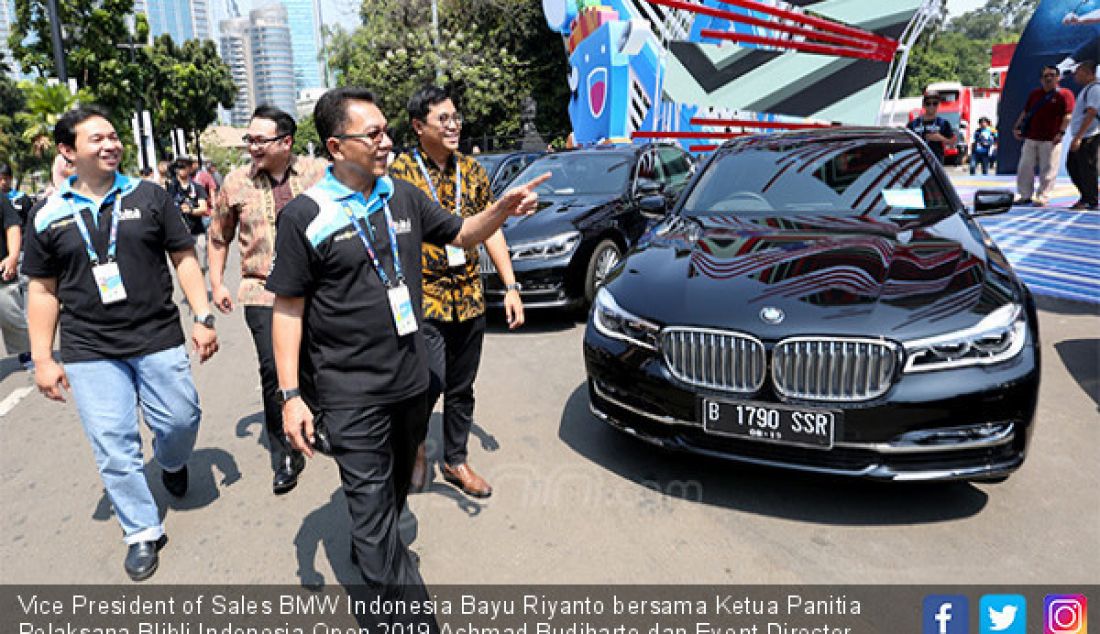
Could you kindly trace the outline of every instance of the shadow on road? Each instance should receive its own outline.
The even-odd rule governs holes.
[[[1084,391],[1100,409],[1100,339],[1078,339],[1059,342],[1054,345],[1066,368]]]
[[[338,487],[333,491],[328,502],[306,516],[294,540],[298,565],[297,574],[303,587],[314,590],[323,588],[326,584],[325,576],[317,569],[316,562],[322,547],[338,584],[347,587],[364,585],[358,568],[351,562],[351,524],[343,489]],[[398,528],[402,544],[411,545],[415,543],[418,533],[418,520],[406,505],[398,520]]]
[[[441,412],[433,412],[429,422],[429,429],[425,440],[426,448],[426,458],[428,465],[429,484],[420,494],[435,494],[449,499],[464,513],[470,517],[479,515],[484,506],[441,479],[440,471],[444,460],[442,417]],[[471,429],[471,437],[477,438],[484,450],[488,452],[498,451],[500,445],[496,437],[475,422]]]
[[[503,307],[489,307],[487,310],[486,333],[497,334],[513,332],[517,334],[542,334],[566,331],[575,327],[579,322],[583,322],[586,318],[585,314],[576,309],[525,309],[525,324],[514,331],[508,329]]]
[[[1036,305],[1040,310],[1067,315],[1096,315],[1100,316],[1100,303],[1086,302],[1048,296],[1042,295],[1035,295]]]
[[[647,494],[669,496],[748,513],[833,525],[882,525],[924,523],[947,521],[975,515],[986,506],[988,495],[968,483],[889,484],[772,469],[662,450],[620,433],[590,414],[586,384],[581,383],[568,399],[560,422],[559,437],[567,446],[594,463],[648,490]]]
[[[220,488],[231,486],[242,478],[234,457],[223,450],[215,448],[204,448],[194,451],[188,463],[189,481],[187,493],[182,498],[177,498],[168,493],[161,482],[161,468],[152,460],[148,461],[144,467],[147,482],[157,504],[160,517],[163,521],[169,508],[176,510],[191,510],[206,507],[220,497]],[[114,513],[105,489],[92,515],[93,519],[100,521],[109,521]]]

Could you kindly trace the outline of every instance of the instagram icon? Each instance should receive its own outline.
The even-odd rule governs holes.
[[[1047,595],[1044,600],[1044,634],[1087,634],[1087,601],[1085,595]]]

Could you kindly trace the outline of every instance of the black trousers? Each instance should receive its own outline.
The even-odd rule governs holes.
[[[253,338],[258,358],[262,389],[266,432],[273,457],[277,460],[283,455],[293,452],[283,432],[281,405],[278,394],[278,382],[273,350],[272,331],[272,321],[273,311],[272,307],[256,306],[245,306],[245,319]]]
[[[407,497],[417,447],[427,425],[431,409],[425,393],[396,403],[344,410],[324,410],[317,414],[314,422],[327,428],[340,474],[352,524],[351,537],[362,574],[369,586],[385,589],[387,594],[408,599],[421,600],[428,597],[420,574],[399,534],[398,519]]]
[[[1067,171],[1073,183],[1080,193],[1081,201],[1087,205],[1095,208],[1098,204],[1098,162],[1098,150],[1100,150],[1100,135],[1093,136],[1083,139],[1079,148],[1076,152],[1068,152],[1066,161]]]
[[[441,392],[444,397],[443,427],[444,431],[444,459],[447,465],[457,466],[466,462],[468,439],[473,422],[474,400],[473,388],[480,362],[486,324],[484,315],[464,322],[449,322],[426,320],[423,325],[423,332],[429,358],[431,381],[428,397],[429,407],[433,407]]]

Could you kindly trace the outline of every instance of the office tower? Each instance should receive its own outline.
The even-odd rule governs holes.
[[[324,64],[319,60],[322,38],[320,0],[282,0],[282,4],[286,7],[291,35],[294,65],[295,87],[298,92],[313,88],[325,87],[325,75]]]
[[[293,115],[295,111],[295,96],[294,69],[290,30],[287,21],[287,10],[280,4],[273,4],[252,11],[245,17],[223,20],[220,24],[221,36],[219,44],[221,57],[230,67],[233,80],[238,89],[234,108],[229,112],[232,125],[246,125],[253,109],[258,105],[267,104],[277,107]]]
[[[177,45],[189,39],[212,39],[208,0],[135,0],[135,12],[144,12],[147,16],[152,36],[156,37],[163,34],[169,34]]]
[[[22,77],[13,57],[8,41],[11,31],[11,27],[15,19],[15,13],[14,0],[0,0],[0,60],[7,66],[9,76],[16,78]]]

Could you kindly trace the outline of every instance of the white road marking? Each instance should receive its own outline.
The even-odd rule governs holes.
[[[17,388],[0,402],[0,417],[7,415],[22,399],[35,390],[34,386],[26,386],[28,387]]]

